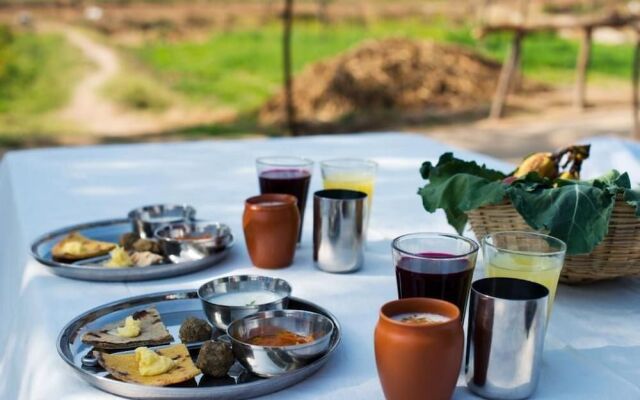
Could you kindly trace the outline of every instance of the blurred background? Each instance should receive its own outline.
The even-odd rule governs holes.
[[[593,135],[612,134],[633,138],[634,63],[637,64],[638,31],[636,16],[640,14],[640,2],[609,0],[457,0],[292,0],[291,47],[293,122],[288,119],[287,99],[283,91],[283,31],[286,0],[0,0],[0,150],[44,146],[277,135],[399,130],[417,132],[509,160],[537,150],[559,147]],[[510,75],[500,89],[500,73]],[[503,106],[495,103],[502,92]],[[504,63],[513,62],[513,68],[503,68]]]

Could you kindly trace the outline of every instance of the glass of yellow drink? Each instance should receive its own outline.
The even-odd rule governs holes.
[[[560,275],[564,261],[566,246],[564,242],[551,236],[538,233],[510,231],[489,234],[483,238],[482,245],[486,277],[506,277],[527,280],[544,285],[549,291],[548,316],[550,316]]]
[[[368,226],[368,221],[371,214],[371,207],[375,183],[375,179],[377,170],[377,163],[373,161],[369,160],[350,158],[337,159],[325,160],[320,163],[323,180],[324,189],[348,189],[363,192],[367,194],[367,216],[365,226]]]

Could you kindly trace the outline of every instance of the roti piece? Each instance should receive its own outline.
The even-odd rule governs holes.
[[[83,335],[82,341],[99,349],[128,349],[143,346],[149,346],[166,344],[170,343],[174,339],[168,331],[162,321],[156,309],[154,307],[132,313],[133,318],[140,321],[140,335],[130,338],[115,335],[117,328],[124,325],[124,319],[116,323],[108,324],[100,329],[88,332]]]
[[[116,247],[115,243],[92,240],[84,236],[78,232],[72,232],[55,244],[52,250],[52,255],[55,260],[62,260],[75,261],[104,255],[108,253]]]
[[[201,372],[194,364],[187,348],[184,344],[177,344],[165,348],[154,350],[157,354],[168,357],[175,361],[176,366],[164,373],[153,376],[144,376],[140,375],[137,362],[134,353],[124,354],[111,354],[98,351],[93,352],[100,365],[106,370],[115,378],[122,381],[154,386],[165,386],[184,382],[195,377],[201,373]]]

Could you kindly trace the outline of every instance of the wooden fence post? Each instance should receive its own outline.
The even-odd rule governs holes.
[[[592,27],[585,27],[582,32],[581,42],[576,67],[576,82],[574,104],[579,110],[584,110],[587,105],[586,98],[586,84],[588,68],[590,63],[592,45],[593,33]]]
[[[295,114],[295,109],[293,92],[292,71],[291,48],[291,34],[293,19],[293,0],[285,0],[285,6],[283,12],[283,70],[285,89],[285,102],[287,127],[290,135],[294,136],[298,136]]]
[[[520,62],[521,52],[521,46],[524,35],[524,31],[515,31],[514,35],[509,53],[502,67],[498,82],[497,88],[493,98],[490,113],[490,118],[497,119],[501,118],[504,113],[504,108],[509,91],[512,86],[513,79],[516,74]]]
[[[632,74],[632,103],[633,129],[632,136],[636,139],[640,139],[640,122],[639,109],[640,103],[639,94],[640,90],[639,86],[640,76],[640,31],[636,31],[636,40],[634,52]]]

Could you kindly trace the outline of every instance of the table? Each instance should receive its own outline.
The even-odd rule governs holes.
[[[56,355],[55,338],[65,323],[85,310],[124,297],[165,290],[196,288],[207,280],[227,274],[260,273],[288,279],[294,288],[294,295],[312,300],[334,312],[344,327],[344,343],[329,363],[308,381],[266,398],[283,399],[378,399],[383,397],[376,373],[372,338],[379,306],[397,296],[389,241],[397,235],[414,231],[452,231],[441,212],[431,215],[424,211],[416,191],[423,183],[417,171],[424,160],[436,160],[442,152],[454,150],[457,155],[508,170],[510,166],[485,156],[454,149],[418,135],[387,133],[375,134],[320,136],[297,139],[263,139],[45,149],[7,153],[0,167],[0,318],[0,399],[111,399],[115,397],[88,386]],[[243,242],[241,220],[244,199],[258,192],[254,163],[255,157],[278,154],[300,155],[317,160],[348,156],[374,158],[380,165],[364,269],[352,275],[330,275],[313,268],[311,250],[311,207],[307,207],[303,237],[292,267],[272,272],[252,268]],[[132,283],[92,283],[56,277],[28,256],[28,245],[37,235],[56,228],[85,221],[122,216],[135,206],[160,202],[188,202],[197,208],[200,216],[229,223],[239,242],[226,263],[191,275],[155,281]],[[547,336],[541,381],[535,399],[640,399],[640,279],[628,279],[579,287],[560,286]],[[585,164],[585,174],[594,175],[612,167],[629,171],[635,183],[640,179],[640,145],[612,138],[593,139],[593,159]],[[455,399],[473,398],[460,379]],[[320,189],[321,181],[317,167],[310,190]],[[484,273],[479,265],[475,275]]]

